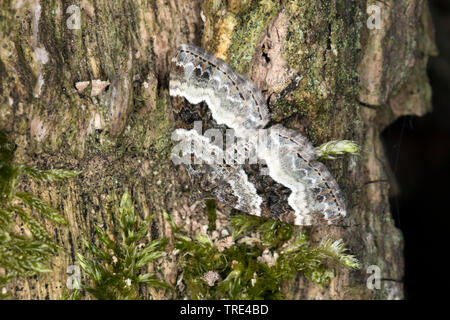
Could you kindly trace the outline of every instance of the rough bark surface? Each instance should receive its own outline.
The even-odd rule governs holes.
[[[283,289],[289,299],[403,299],[402,235],[394,226],[388,202],[389,188],[388,166],[380,139],[380,132],[398,116],[406,114],[422,115],[430,110],[430,89],[425,71],[428,56],[435,53],[433,31],[426,1],[369,1],[361,0],[337,1],[166,0],[106,1],[9,0],[3,2],[0,24],[0,129],[5,130],[18,145],[16,161],[44,168],[83,169],[81,176],[67,182],[50,185],[23,180],[24,189],[39,195],[59,209],[69,221],[69,228],[53,229],[54,238],[65,249],[54,260],[53,273],[36,278],[18,281],[12,289],[18,299],[60,299],[65,288],[67,267],[76,263],[76,252],[83,252],[81,239],[94,239],[94,225],[100,225],[110,232],[114,223],[112,213],[126,187],[143,217],[156,212],[151,228],[152,238],[170,235],[171,230],[162,215],[163,209],[193,234],[206,228],[207,222],[204,202],[182,168],[174,168],[169,158],[174,120],[172,110],[187,102],[180,99],[169,99],[167,82],[169,61],[176,47],[183,42],[200,45],[228,62],[239,72],[245,74],[259,86],[268,100],[272,121],[302,131],[316,146],[334,138],[354,140],[362,146],[362,157],[347,157],[326,163],[342,188],[347,201],[349,214],[343,225],[307,228],[315,241],[327,236],[343,239],[361,262],[362,268],[357,271],[337,270],[337,276],[328,287],[319,287],[300,277],[286,284]],[[152,266],[174,285],[178,275],[175,256],[170,254],[161,266]],[[381,8],[382,29],[368,30],[366,8],[373,3]],[[366,268],[376,264],[381,270],[382,284],[380,290],[368,290]],[[75,4],[81,11],[81,28],[67,28],[67,8]],[[77,90],[76,83],[93,80],[109,81],[109,85],[98,95],[92,96],[90,90],[98,84],[91,81],[83,91]],[[149,291],[142,292],[146,298],[162,299],[183,297],[183,292],[172,293]],[[217,227],[226,227],[228,207],[220,206]]]

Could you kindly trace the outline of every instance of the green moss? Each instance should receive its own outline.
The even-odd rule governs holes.
[[[226,248],[219,249],[207,236],[198,236],[194,241],[177,230],[175,236],[177,249],[181,251],[180,262],[183,272],[183,278],[186,283],[189,297],[195,299],[283,299],[284,297],[280,289],[282,282],[293,278],[300,272],[313,282],[325,285],[334,277],[331,260],[348,268],[359,268],[358,262],[354,257],[348,254],[341,240],[335,241],[326,239],[317,245],[312,245],[306,234],[295,232],[293,226],[271,220],[263,219],[248,215],[238,214],[233,217],[232,222],[234,244]],[[260,243],[255,235],[255,231],[262,238]],[[209,281],[212,274],[215,281]]]
[[[69,171],[61,169],[47,170],[40,170],[36,168],[17,164],[12,161],[16,145],[0,130],[0,267],[7,272],[0,276],[0,286],[6,285],[10,281],[18,277],[31,276],[52,271],[49,267],[51,258],[57,253],[59,247],[41,222],[44,217],[55,224],[67,224],[66,220],[57,210],[41,199],[31,194],[19,190],[18,181],[23,176],[27,176],[39,181],[52,182],[76,176],[80,171]],[[29,232],[29,236],[17,231],[23,224]],[[1,292],[0,298],[4,297]]]
[[[129,123],[132,130],[127,133],[127,137],[122,137],[125,139],[124,144],[133,146],[139,151],[149,150],[152,157],[161,160],[168,160],[173,144],[171,136],[174,126],[173,120],[171,116],[170,99],[167,91],[157,92],[155,86],[155,92],[148,96],[137,95],[134,99],[134,108],[135,112],[130,115]],[[148,104],[154,106],[148,115],[148,111],[142,113],[142,109],[146,110]]]
[[[168,106],[170,105],[169,97],[167,92],[158,95],[156,103],[156,109],[152,117],[152,123],[151,127],[152,131],[156,133],[156,135],[153,140],[152,143],[156,153],[164,156],[168,155],[173,144],[171,140],[171,134],[173,130],[173,123],[170,118]]]
[[[232,43],[229,49],[228,61],[233,68],[239,73],[243,73],[247,72],[255,52],[256,45],[263,32],[274,15],[278,12],[280,5],[280,1],[264,0],[252,1],[249,6],[242,8],[238,15],[239,24],[238,24],[233,32],[232,39]]]
[[[286,2],[285,12],[288,17],[286,40],[283,51],[283,56],[291,68],[298,71],[299,76],[281,92],[277,92],[275,102],[271,107],[272,119],[278,122],[295,115],[308,119],[308,135],[314,144],[328,140],[330,123],[340,121],[335,116],[336,98],[340,99],[340,107],[352,108],[357,98],[359,88],[356,67],[358,63],[358,56],[350,56],[347,52],[357,52],[356,48],[359,44],[359,30],[360,26],[353,21],[358,9],[357,5],[351,10],[340,4],[333,4],[326,0],[314,1],[305,1],[296,0]]]
[[[263,218],[245,214],[237,214],[232,217],[232,224],[234,228],[233,237],[236,238],[247,232],[251,232],[255,231],[261,234],[263,245],[271,247],[277,247],[281,245],[292,237],[294,227],[290,224],[284,223],[267,218]]]
[[[122,197],[117,217],[118,224],[116,230],[121,239],[117,240],[112,239],[100,228],[96,226],[96,230],[101,246],[93,245],[92,240],[84,241],[89,253],[89,257],[78,254],[78,262],[88,278],[85,284],[78,284],[78,288],[67,293],[66,298],[73,299],[79,299],[84,291],[94,298],[104,300],[119,300],[140,299],[140,289],[143,285],[160,288],[170,288],[167,284],[161,282],[155,274],[145,272],[145,268],[152,262],[165,255],[164,249],[166,243],[166,239],[159,239],[147,242],[149,224],[153,215],[141,222],[127,191]]]
[[[12,4],[12,0],[5,0],[1,2],[0,6],[1,10],[0,17],[0,32],[6,35],[11,33],[15,26],[12,22],[14,19],[15,14],[16,10],[15,10],[13,5]]]
[[[118,156],[122,154],[121,150],[116,150],[117,143],[116,139],[112,138],[111,137],[110,133],[104,130],[96,130],[91,133],[89,138],[90,152],[92,155],[97,153],[102,154],[108,154],[109,152],[118,151]]]
[[[33,71],[28,62],[32,60],[32,53],[23,46],[22,45],[20,35],[18,32],[15,38],[14,42],[16,50],[19,63],[18,68],[19,72],[19,76],[23,79],[30,89],[29,93],[31,98],[32,92],[37,80],[37,78]]]
[[[216,208],[216,202],[214,198],[207,198],[205,202],[209,225],[208,228],[208,230],[213,230],[217,227],[215,225],[216,215],[217,217]]]

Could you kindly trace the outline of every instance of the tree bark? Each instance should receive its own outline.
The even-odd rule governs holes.
[[[76,252],[84,252],[81,239],[94,239],[94,225],[99,225],[109,232],[114,228],[112,214],[126,188],[143,217],[156,213],[151,226],[151,238],[170,236],[170,227],[162,216],[163,209],[194,234],[208,223],[204,205],[182,168],[176,168],[169,159],[172,143],[169,136],[174,128],[173,108],[186,103],[179,99],[170,99],[168,93],[169,60],[180,43],[193,43],[213,52],[256,83],[267,99],[273,121],[301,131],[316,145],[332,140],[352,139],[362,146],[361,157],[346,157],[325,163],[344,191],[349,213],[342,226],[318,226],[308,229],[315,241],[327,236],[344,239],[351,251],[361,262],[361,269],[356,271],[338,269],[336,277],[328,287],[319,287],[300,276],[284,285],[283,290],[289,299],[403,299],[403,276],[402,235],[394,225],[388,202],[391,179],[380,136],[381,131],[398,117],[407,114],[422,115],[430,110],[430,89],[425,71],[428,56],[436,53],[430,16],[425,0],[395,1],[348,0],[343,1],[159,0],[124,0],[119,3],[105,0],[56,1],[52,0],[11,0],[2,4],[2,19],[0,23],[0,129],[6,131],[17,144],[16,161],[46,169],[55,168],[78,169],[84,171],[80,176],[67,182],[50,185],[23,180],[23,188],[39,195],[59,209],[69,221],[69,228],[52,228],[56,240],[65,249],[53,261],[53,273],[16,282],[12,291],[18,299],[60,299],[65,288],[67,267],[76,263]],[[169,283],[176,283],[178,272],[175,255],[170,254],[162,264],[153,266]],[[367,268],[372,264],[381,269],[381,289],[372,291],[367,286]],[[381,10],[381,29],[368,30],[366,22],[370,15],[366,12],[368,5],[377,5]],[[93,80],[109,81],[108,85],[100,95],[91,96],[92,81],[84,91],[77,89],[76,83]],[[157,299],[182,298],[184,293],[158,293],[151,290],[143,292],[144,297]],[[67,21],[74,13],[72,5],[80,9],[81,28],[68,27]],[[229,207],[219,206],[222,225],[226,225]]]

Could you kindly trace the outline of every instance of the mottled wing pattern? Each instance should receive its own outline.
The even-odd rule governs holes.
[[[265,160],[269,171],[269,175],[277,182],[293,190],[288,199],[289,205],[295,210],[295,219],[294,224],[299,225],[313,225],[322,214],[324,219],[331,221],[346,215],[345,204],[338,185],[325,166],[321,163],[317,161],[317,156],[313,147],[310,142],[296,131],[287,129],[280,125],[275,125],[269,129],[269,142],[267,148],[262,149],[260,157]],[[277,153],[272,151],[277,149]]]
[[[257,193],[253,184],[248,181],[248,176],[241,166],[232,166],[216,161],[217,158],[222,159],[224,158],[223,150],[212,143],[205,137],[201,135],[195,130],[176,129],[172,137],[174,141],[181,141],[177,146],[179,152],[172,153],[172,161],[175,163],[184,163],[192,178],[197,178],[198,182],[206,190],[213,193],[220,201],[232,204],[235,208],[257,216],[261,216],[261,205],[262,199]],[[187,155],[190,159],[185,158]],[[192,154],[193,158],[190,158]]]
[[[197,46],[182,44],[172,59],[172,67],[169,86],[171,96],[184,96],[190,103],[195,104],[205,101],[210,109],[213,117],[219,124],[224,124],[233,129],[238,133],[244,132],[248,129],[255,129],[264,127],[270,119],[265,101],[261,93],[253,83],[236,73],[223,61]]]
[[[183,154],[203,163],[195,162],[185,163],[190,175],[206,190],[213,193],[218,199],[242,211],[255,215],[260,215],[299,225],[310,225],[326,221],[330,223],[346,215],[345,203],[340,188],[325,166],[317,160],[315,149],[307,139],[298,132],[285,128],[281,125],[276,125],[267,129],[268,137],[263,148],[258,148],[257,155],[261,162],[250,169],[249,165],[231,165],[214,161],[214,155],[224,156],[224,151],[213,144],[205,137],[193,130],[176,129],[174,140],[181,141],[178,146]],[[234,130],[238,140],[248,138],[257,129],[264,129],[270,118],[266,104],[261,92],[252,82],[237,73],[223,61],[199,47],[185,44],[180,46],[172,59],[172,67],[169,86],[171,96],[184,96],[192,105],[205,101],[217,125],[224,125]],[[289,209],[279,201],[289,204]]]

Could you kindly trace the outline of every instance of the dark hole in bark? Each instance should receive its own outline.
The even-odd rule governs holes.
[[[266,51],[266,47],[264,44],[262,47],[262,56],[265,60],[265,61],[267,64],[270,63],[271,60],[268,55]]]
[[[446,295],[448,274],[444,259],[448,250],[448,239],[450,204],[449,206],[450,192],[449,184],[450,174],[450,73],[445,71],[450,62],[450,48],[446,45],[449,35],[445,30],[450,30],[450,6],[444,6],[442,1],[430,2],[436,30],[436,39],[440,52],[440,56],[431,58],[428,73],[433,92],[433,111],[422,117],[408,116],[402,117],[386,128],[381,135],[390,164],[398,185],[398,193],[390,198],[391,209],[396,225],[403,232],[405,244],[404,252],[405,256],[405,293],[407,299],[437,299]]]

